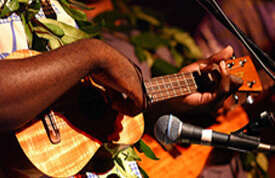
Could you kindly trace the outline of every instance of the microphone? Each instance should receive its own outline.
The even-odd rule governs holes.
[[[275,146],[261,143],[259,139],[254,137],[249,136],[242,134],[226,134],[214,131],[209,129],[205,129],[189,124],[181,122],[178,118],[172,115],[165,115],[160,117],[156,123],[154,129],[154,133],[157,139],[161,142],[167,144],[171,144],[179,142],[182,143],[191,143],[203,145],[219,147],[229,149],[245,152],[257,151],[262,152],[267,152],[271,153],[275,152]]]

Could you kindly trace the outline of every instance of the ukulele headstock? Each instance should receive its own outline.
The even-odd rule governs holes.
[[[251,58],[249,56],[245,56],[236,59],[228,60],[226,63],[226,65],[230,74],[234,75],[242,79],[243,80],[243,84],[239,89],[238,91],[259,92],[261,92],[263,89],[261,82],[256,69],[253,63]]]
[[[243,57],[226,61],[226,66],[229,73],[242,79],[243,83],[241,87],[239,88],[238,92],[253,92],[257,93],[262,91],[263,89],[261,82],[256,69],[250,57],[249,56],[245,56]],[[198,89],[199,92],[211,91],[216,83],[220,79],[219,68],[219,67],[215,65],[211,65],[200,71],[197,71],[193,73]]]

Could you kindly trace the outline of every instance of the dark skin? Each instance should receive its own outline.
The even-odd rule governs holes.
[[[144,110],[146,106],[143,96],[143,92],[140,83],[139,76],[135,69],[128,59],[118,51],[110,46],[96,39],[85,39],[44,54],[20,60],[4,60],[0,61],[0,91],[1,95],[0,102],[0,128],[1,132],[14,130],[29,121],[51,104],[77,83],[86,75],[91,74],[94,80],[109,90],[116,91],[110,93],[123,93],[127,95],[127,100],[120,97],[111,97],[116,99],[110,102],[112,107],[121,113],[133,116]],[[192,112],[192,110],[200,108],[206,109],[215,105],[219,106],[232,91],[238,88],[228,89],[232,86],[237,86],[235,81],[232,81],[230,76],[220,61],[229,59],[233,53],[232,47],[228,47],[221,52],[207,59],[186,67],[181,71],[190,71],[194,70],[199,66],[198,63],[203,63],[209,65],[217,62],[220,66],[221,76],[221,81],[213,93],[195,93],[182,98],[175,99],[149,108],[148,115],[158,115],[171,112]],[[155,108],[159,111],[164,112],[154,112]]]
[[[1,140],[3,138],[4,148],[0,149],[8,158],[4,161],[10,160],[11,165],[18,163],[21,168],[21,161],[13,162],[12,156],[19,160],[19,156],[24,157],[23,153],[19,152],[13,144],[17,143],[14,138],[14,134],[5,134],[5,132],[12,131],[20,127],[32,119],[55,101],[80,81],[80,79],[91,73],[92,78],[99,84],[105,87],[108,92],[112,108],[123,114],[132,115],[145,111],[145,115],[146,127],[151,128],[157,118],[163,114],[179,112],[186,112],[191,113],[197,110],[204,111],[210,108],[214,105],[220,105],[231,92],[237,89],[235,81],[229,75],[220,61],[229,59],[233,53],[233,49],[229,47],[212,57],[190,65],[183,69],[184,72],[195,70],[199,65],[199,63],[216,64],[220,64],[221,79],[213,93],[196,93],[183,97],[157,104],[153,104],[147,108],[145,102],[139,76],[129,59],[112,47],[96,39],[85,39],[65,46],[53,51],[44,53],[40,55],[24,59],[14,60],[0,60],[0,91],[1,95],[0,100],[0,132],[2,132]],[[121,93],[127,94],[126,100],[121,95]],[[31,166],[31,163],[25,164],[25,168]],[[200,66],[204,68],[207,66]],[[13,151],[11,155],[11,148]]]
[[[233,49],[230,45],[221,51],[204,60],[200,60],[181,69],[180,73],[181,72],[185,73],[186,72],[201,70],[211,71],[213,68],[218,70],[220,75],[220,79],[212,91],[202,93],[198,92],[193,93],[189,95],[177,98],[164,102],[150,105],[148,110],[145,114],[146,118],[151,118],[146,120],[146,130],[150,130],[153,126],[156,120],[161,116],[167,114],[180,114],[182,113],[195,114],[207,112],[215,112],[222,107],[225,100],[228,96],[236,91],[240,87],[242,83],[241,79],[232,75],[228,73],[224,62],[232,57],[233,53]]]
[[[0,104],[0,128],[1,132],[13,130],[21,126],[33,118],[67,91],[76,84],[86,75],[91,74],[96,81],[120,93],[125,93],[129,98],[123,102],[123,112],[127,110],[127,114],[134,115],[142,111],[144,104],[141,86],[139,80],[138,74],[133,66],[126,57],[116,50],[108,45],[96,39],[85,39],[50,52],[45,53],[41,55],[25,59],[15,60],[4,60],[0,61],[0,91],[1,95]],[[128,110],[124,107],[131,107]],[[118,100],[117,104],[121,103]]]
[[[205,92],[203,93],[197,92],[182,98],[174,99],[176,100],[169,103],[173,111],[178,112],[196,112],[200,111],[204,112],[209,111],[215,111],[219,109],[223,104],[224,100],[231,94],[237,90],[242,84],[242,80],[239,78],[230,74],[227,70],[225,65],[225,61],[230,59],[233,54],[233,49],[230,45],[221,51],[204,60],[202,60],[187,66],[180,71],[182,72],[186,72],[199,70],[208,72],[214,69],[219,70],[220,80],[217,81],[217,85],[215,86],[213,91]],[[175,103],[180,103],[179,105]]]
[[[80,81],[86,75],[90,74],[96,82],[106,88],[112,108],[121,113],[133,116],[141,112],[145,111],[145,120],[150,121],[152,125],[158,117],[164,114],[179,112],[193,112],[197,110],[205,111],[215,105],[218,107],[231,92],[228,88],[234,84],[227,73],[222,69],[223,74],[221,80],[213,93],[195,93],[186,97],[178,98],[170,101],[152,105],[146,109],[143,92],[141,88],[139,77],[134,67],[125,56],[110,46],[96,39],[85,39],[63,47],[53,51],[44,53],[38,56],[17,60],[0,60],[0,121],[1,145],[0,150],[2,154],[1,159],[1,168],[4,167],[3,172],[8,175],[17,175],[15,177],[21,177],[15,173],[6,172],[10,168],[8,162],[13,169],[18,167],[22,169],[32,167],[31,163],[25,163],[26,158],[23,152],[17,149],[18,145],[17,141],[14,137],[13,132],[5,133],[9,131],[13,131],[25,124],[50,105]],[[219,61],[229,59],[234,51],[230,48],[212,58],[206,59],[210,64],[214,63],[219,64]],[[198,62],[183,69],[183,71],[190,71],[198,67]],[[120,93],[127,94],[127,99],[122,98]],[[41,176],[40,171],[37,175]],[[146,126],[151,126],[146,123]]]

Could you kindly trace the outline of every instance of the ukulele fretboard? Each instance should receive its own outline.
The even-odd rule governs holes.
[[[190,71],[189,73],[180,73],[169,75],[152,78],[145,81],[144,84],[151,103],[165,100],[175,98],[177,97],[186,95],[197,91],[197,86],[193,75]]]

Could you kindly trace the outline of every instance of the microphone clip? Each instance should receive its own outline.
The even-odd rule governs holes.
[[[238,148],[237,151],[242,151],[246,152],[248,151],[252,151],[256,149],[260,143],[260,133],[264,128],[273,126],[275,122],[274,116],[272,112],[265,111],[261,113],[259,117],[251,121],[246,125],[242,128],[234,132],[230,133],[229,141],[228,142],[229,148],[234,149]]]
[[[261,131],[265,128],[274,126],[275,121],[274,114],[272,112],[268,111],[263,111],[257,118],[251,121],[246,125],[242,128],[236,131],[231,133],[231,134],[235,134],[239,133],[251,136],[259,136]]]

